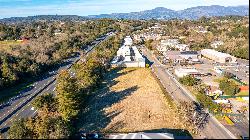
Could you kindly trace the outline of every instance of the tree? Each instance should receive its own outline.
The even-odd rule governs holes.
[[[58,101],[58,110],[61,115],[63,119],[68,121],[74,117],[75,117],[78,115],[79,111],[80,100],[81,100],[79,97],[79,90],[75,78],[71,77],[68,71],[65,70],[60,73],[59,74],[57,80],[56,90]]]
[[[23,119],[19,120],[17,120],[13,122],[9,130],[8,131],[8,138],[11,139],[31,139],[33,138],[33,134],[32,132],[26,125],[27,120]]]
[[[145,46],[150,50],[152,50],[153,49],[152,44],[153,40],[151,39],[146,41],[145,42]]]
[[[221,90],[225,93],[223,94],[230,95],[232,95],[230,96],[234,95],[239,92],[239,88],[238,84],[237,86],[235,82],[228,79],[229,78],[225,78],[221,80],[220,79],[219,86],[220,90]]]
[[[8,63],[7,58],[4,58],[2,64],[2,71],[1,69],[2,73],[2,77],[6,80],[4,81],[8,84],[11,84],[17,80],[18,80],[18,78],[16,74],[15,74],[11,68]]]
[[[185,76],[179,79],[180,82],[185,85],[190,86],[196,85],[198,81],[196,78],[190,75],[186,75],[188,76]]]
[[[55,112],[57,109],[57,102],[56,98],[53,97],[53,94],[49,93],[47,93],[43,95],[36,98],[35,100],[32,104],[32,106],[33,106],[37,109],[42,110],[48,112]]]
[[[201,92],[198,92],[196,95],[196,97],[199,103],[200,102],[206,109],[207,107],[210,111],[214,112],[216,110],[220,112],[221,110],[221,109],[220,105],[217,104],[213,102],[211,97],[208,96]]]
[[[200,105],[194,102],[190,102],[182,101],[177,107],[177,111],[179,115],[179,116],[183,121],[185,126],[186,126],[190,129],[192,133],[196,134],[200,132],[205,126],[208,122],[209,114],[204,111],[203,106]]]

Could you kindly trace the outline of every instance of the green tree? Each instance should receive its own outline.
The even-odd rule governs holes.
[[[185,85],[190,86],[196,85],[198,81],[196,78],[190,75],[186,75],[188,76],[185,76],[179,79],[180,82]]]
[[[34,102],[32,102],[32,106],[33,106],[37,109],[44,110],[50,112],[52,112],[56,111],[57,107],[57,102],[56,98],[53,97],[53,94],[49,93],[47,93],[43,95],[36,98]]]
[[[221,80],[220,80],[219,85],[220,91],[221,89],[224,93],[224,94],[228,95],[232,95],[230,96],[237,94],[239,91],[239,87],[235,82],[230,80],[226,78],[225,78]]]
[[[21,120],[17,120],[13,122],[9,130],[8,131],[8,138],[11,139],[31,139],[33,138],[33,134],[31,130],[26,126],[26,121],[28,120],[22,119]]]
[[[71,77],[68,71],[65,70],[58,74],[56,90],[58,101],[58,110],[61,115],[63,119],[68,121],[74,117],[75,117],[78,115],[79,111],[80,98],[79,97],[79,91],[76,80],[75,78]]]
[[[6,80],[4,81],[8,84],[11,84],[17,80],[18,80],[18,79],[17,75],[13,72],[12,68],[10,67],[6,58],[4,58],[2,64],[2,71],[1,69],[2,73],[2,77]]]

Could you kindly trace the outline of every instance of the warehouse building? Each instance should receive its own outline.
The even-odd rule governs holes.
[[[168,52],[164,52],[163,54],[168,61],[172,61],[178,63],[186,61],[194,63],[200,63],[199,59],[200,57],[200,56],[199,52],[195,51],[166,51]]]
[[[136,46],[132,46],[133,43],[131,38],[129,37],[131,36],[127,36],[124,40],[125,41],[123,45],[121,46],[117,52],[117,56],[111,61],[111,65],[114,67],[145,67],[145,60],[138,50]]]
[[[237,59],[237,58],[232,56],[229,54],[224,53],[216,51],[217,50],[209,49],[205,49],[201,50],[201,55],[216,62],[223,63],[235,63]]]
[[[174,72],[176,76],[180,78],[188,75],[196,76],[200,76],[201,74],[199,71],[193,68],[184,68],[186,69],[182,68],[178,68],[180,69],[175,69]]]

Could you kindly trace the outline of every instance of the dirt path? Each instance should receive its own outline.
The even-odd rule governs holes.
[[[145,69],[141,68],[137,69],[127,68],[120,70],[114,70],[109,73],[104,84],[105,87],[96,94],[89,103],[89,108],[83,113],[88,114],[84,117],[83,124],[83,130],[88,131],[128,132],[144,131],[147,130],[150,132],[161,132],[165,130],[179,130],[184,128],[184,127],[174,112],[169,106],[159,86],[151,74],[149,69]]]

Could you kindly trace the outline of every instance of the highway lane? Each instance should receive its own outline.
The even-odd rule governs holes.
[[[25,118],[27,117],[36,115],[37,111],[36,110],[32,110],[31,101],[37,96],[44,94],[42,93],[53,92],[55,91],[55,82],[56,84],[55,77],[56,79],[55,75],[50,75],[39,81],[34,83],[34,88],[31,90],[27,92],[26,92],[22,94],[26,96],[21,98],[20,98],[12,102],[14,103],[10,104],[12,105],[1,109],[0,128],[4,128],[10,126],[12,121],[16,119]],[[80,56],[78,56],[65,60],[70,63],[66,65],[59,68],[54,74],[58,73],[59,72],[64,69],[69,69],[73,64],[79,60],[80,60]],[[102,41],[106,39],[110,36],[112,36],[112,33],[111,35],[105,36],[106,37],[102,40],[98,41],[97,40],[95,45],[91,46],[90,47],[86,52],[87,56],[91,52],[94,47]],[[72,75],[74,75],[73,72]]]
[[[157,76],[162,82],[166,89],[169,93],[173,93],[170,95],[174,96],[173,100],[174,99],[178,101],[194,101],[196,100],[187,90],[183,89],[182,85],[175,79],[174,80],[174,76],[169,73],[164,66],[162,66],[160,62],[153,56],[153,54],[146,49],[142,49],[144,56],[146,56],[149,61],[153,62],[152,66],[152,69]],[[209,122],[204,129],[201,134],[205,136],[202,137],[211,138],[217,138],[228,139],[237,138],[219,122],[210,114]],[[173,92],[173,89],[177,89],[175,90]]]

